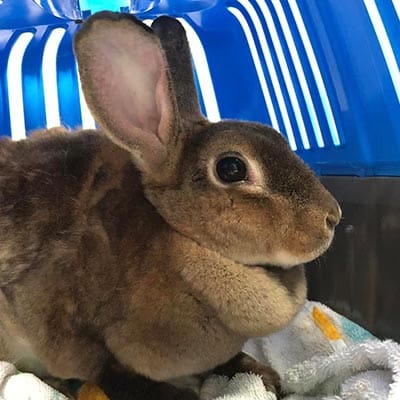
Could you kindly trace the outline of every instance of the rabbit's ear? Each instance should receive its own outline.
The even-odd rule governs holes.
[[[159,38],[163,49],[166,55],[176,96],[179,114],[183,119],[190,120],[199,120],[203,119],[200,109],[197,92],[194,81],[191,54],[185,31],[179,21],[169,17],[163,16],[158,18],[153,22],[152,27],[155,33]]]
[[[90,110],[98,123],[117,143],[131,152],[137,165],[142,171],[149,172],[156,170],[166,159],[169,152],[168,145],[177,140],[178,122],[176,107],[176,99],[171,86],[167,62],[156,35],[145,25],[129,14],[101,12],[89,18],[78,32],[75,38],[74,48],[77,60],[83,91]]]

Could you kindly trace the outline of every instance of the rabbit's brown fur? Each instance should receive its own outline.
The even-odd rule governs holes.
[[[0,141],[0,357],[57,377],[97,380],[111,356],[131,371],[160,381],[203,372],[223,363],[238,353],[247,338],[271,333],[285,326],[296,314],[304,302],[306,289],[302,263],[315,258],[329,246],[340,212],[336,202],[301,161],[291,152],[283,138],[272,129],[259,124],[229,121],[211,124],[200,115],[189,59],[177,60],[173,53],[182,48],[188,59],[188,48],[181,28],[176,22],[162,18],[153,28],[159,37],[126,14],[102,13],[91,18],[78,33],[76,49],[85,96],[104,133],[97,131],[65,132],[61,129],[39,132],[27,141]],[[120,87],[113,80],[116,66],[108,66],[102,43],[115,35],[143,41],[143,48],[128,48],[123,57],[132,57],[133,67],[128,65],[144,82],[146,95],[131,95],[143,108],[143,116],[132,106],[133,118],[112,114],[118,105],[123,110],[131,93],[117,93],[134,86],[135,78]],[[249,169],[249,181],[225,186],[215,176],[213,164],[222,153],[233,153],[245,158]],[[142,68],[131,51],[150,57]],[[146,94],[152,89],[155,100]]]

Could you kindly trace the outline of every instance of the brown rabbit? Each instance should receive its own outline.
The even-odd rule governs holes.
[[[283,137],[271,128],[255,123],[228,121],[210,123],[200,113],[192,75],[190,55],[183,28],[177,21],[164,17],[156,19],[151,30],[131,15],[103,12],[90,17],[76,35],[75,48],[85,98],[102,131],[65,132],[61,128],[35,135],[28,140],[16,142],[0,141],[0,357],[41,375],[97,381],[112,399],[196,399],[197,395],[164,383],[176,378],[202,373],[219,366],[218,371],[232,374],[236,371],[253,371],[262,374],[267,385],[276,382],[274,372],[239,354],[245,339],[270,333],[285,327],[297,313],[305,300],[306,288],[302,263],[312,260],[328,248],[340,216],[340,207],[313,174],[289,148]]]

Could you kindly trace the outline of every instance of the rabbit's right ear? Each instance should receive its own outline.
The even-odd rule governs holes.
[[[106,12],[96,13],[86,21],[76,35],[74,44],[83,92],[89,108],[98,124],[108,133],[115,142],[131,152],[135,162],[142,171],[149,173],[156,171],[171,155],[178,140],[179,122],[175,95],[171,84],[167,62],[156,35],[145,25],[129,14]]]

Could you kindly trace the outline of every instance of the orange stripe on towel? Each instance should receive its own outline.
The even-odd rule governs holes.
[[[315,323],[326,337],[331,340],[338,340],[342,338],[341,334],[339,332],[336,328],[333,323],[326,314],[316,307],[313,307],[312,315]]]

